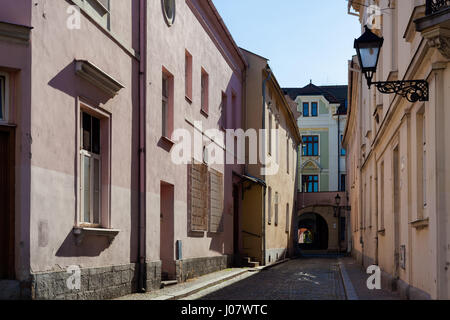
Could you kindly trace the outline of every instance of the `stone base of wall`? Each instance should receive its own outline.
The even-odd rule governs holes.
[[[96,268],[88,268],[80,269],[80,285],[79,289],[70,289],[68,285],[69,278],[74,274],[63,271],[30,274],[31,281],[24,282],[5,280],[0,281],[0,300],[27,300],[31,299],[36,300],[97,300],[112,299],[137,292],[139,269],[139,264],[122,265]],[[161,261],[148,262],[145,269],[146,273],[145,278],[148,291],[160,289],[161,285]],[[71,284],[77,284],[73,280]]]
[[[208,274],[232,267],[233,263],[233,256],[220,256],[216,257],[209,257],[199,258],[180,260],[176,261],[176,276],[178,282],[184,282],[190,279],[199,277]]]
[[[67,283],[73,274],[64,271],[32,274],[32,299],[41,300],[95,300],[112,299],[136,292],[136,288],[138,273],[138,268],[136,264],[128,264],[126,265],[114,266],[95,268],[89,268],[81,269],[81,281],[79,289],[70,289]],[[73,285],[77,282],[72,281]]]
[[[269,265],[275,263],[284,259],[287,254],[287,249],[285,248],[281,248],[279,249],[266,249],[266,265]]]
[[[431,300],[431,295],[420,289],[415,288],[404,281],[399,279],[395,279],[392,275],[382,270],[381,273],[381,283],[382,287],[392,292],[398,292],[401,298],[408,300]],[[361,252],[353,249],[352,256],[361,265],[364,258],[364,266],[367,267],[375,263],[373,259],[364,255],[364,257]]]
[[[148,291],[157,290],[161,288],[162,262],[160,261],[156,261],[154,262],[147,262],[146,267],[146,289],[148,293]]]

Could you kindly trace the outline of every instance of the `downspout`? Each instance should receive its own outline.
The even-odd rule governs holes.
[[[262,239],[263,251],[262,264],[266,266],[266,241],[265,230],[266,226],[265,222],[266,204],[266,187],[264,190],[263,203],[262,222]],[[266,69],[268,73],[267,78],[263,80],[262,89],[263,100],[262,109],[262,129],[265,130],[266,125],[265,121],[266,107],[266,86],[267,82],[271,79],[272,73],[270,68],[267,64]],[[266,155],[266,142],[265,135],[263,135],[263,140],[262,144],[264,152],[263,153],[263,157],[267,156]],[[265,175],[261,178],[265,181]]]
[[[147,26],[146,19],[146,0],[140,0],[139,15],[139,39],[140,43],[139,80],[139,202],[138,235],[138,248],[139,266],[138,287],[138,291],[142,292],[146,292],[146,206],[146,132],[145,128],[146,124],[146,71],[146,30]]]
[[[341,185],[340,172],[341,174],[340,161],[341,144],[340,135],[340,116],[339,109],[338,107],[337,118],[337,127],[338,151],[337,159],[338,169],[338,190],[341,191]]]

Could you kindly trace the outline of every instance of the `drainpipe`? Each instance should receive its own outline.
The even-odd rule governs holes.
[[[147,26],[146,17],[146,0],[140,0],[139,15],[139,36],[140,40],[139,83],[139,201],[138,234],[138,248],[139,266],[138,287],[138,291],[142,292],[146,291],[146,214],[146,132],[145,128],[146,124],[146,59],[146,30]]]
[[[266,86],[267,82],[271,79],[272,75],[272,73],[270,68],[267,64],[266,69],[268,73],[268,74],[267,78],[263,80],[262,89],[263,100],[262,109],[262,129],[265,129],[266,125],[265,123],[266,105]],[[265,224],[266,202],[266,189],[264,189],[263,204],[262,223],[263,221],[262,228],[262,234],[263,254],[262,261],[263,265],[266,265],[266,244],[265,229],[266,225]],[[264,150],[263,157],[267,156],[266,155],[266,147],[265,143],[266,143],[265,135],[264,134],[262,143],[263,149]],[[265,175],[261,178],[265,181]]]
[[[338,171],[338,190],[341,191],[341,183],[340,174],[341,170],[340,165],[340,156],[341,148],[340,143],[341,145],[340,136],[340,118],[339,109],[338,107],[337,116],[337,127],[338,151],[337,159]]]

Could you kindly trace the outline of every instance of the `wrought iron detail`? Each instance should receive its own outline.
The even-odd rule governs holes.
[[[450,0],[427,0],[426,3],[426,15],[430,15],[446,8],[450,6]]]
[[[408,80],[406,81],[398,81],[376,82],[372,82],[371,84],[375,85],[380,92],[386,94],[390,94],[394,93],[406,98],[409,102],[425,101],[429,101],[429,86],[427,81],[423,80]]]

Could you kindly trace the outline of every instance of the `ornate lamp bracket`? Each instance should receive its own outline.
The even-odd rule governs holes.
[[[423,80],[406,80],[402,81],[397,81],[375,82],[369,82],[369,89],[373,83],[380,93],[386,94],[390,94],[394,93],[399,95],[405,98],[409,101],[413,103],[419,101],[429,101],[429,86],[427,81]]]

